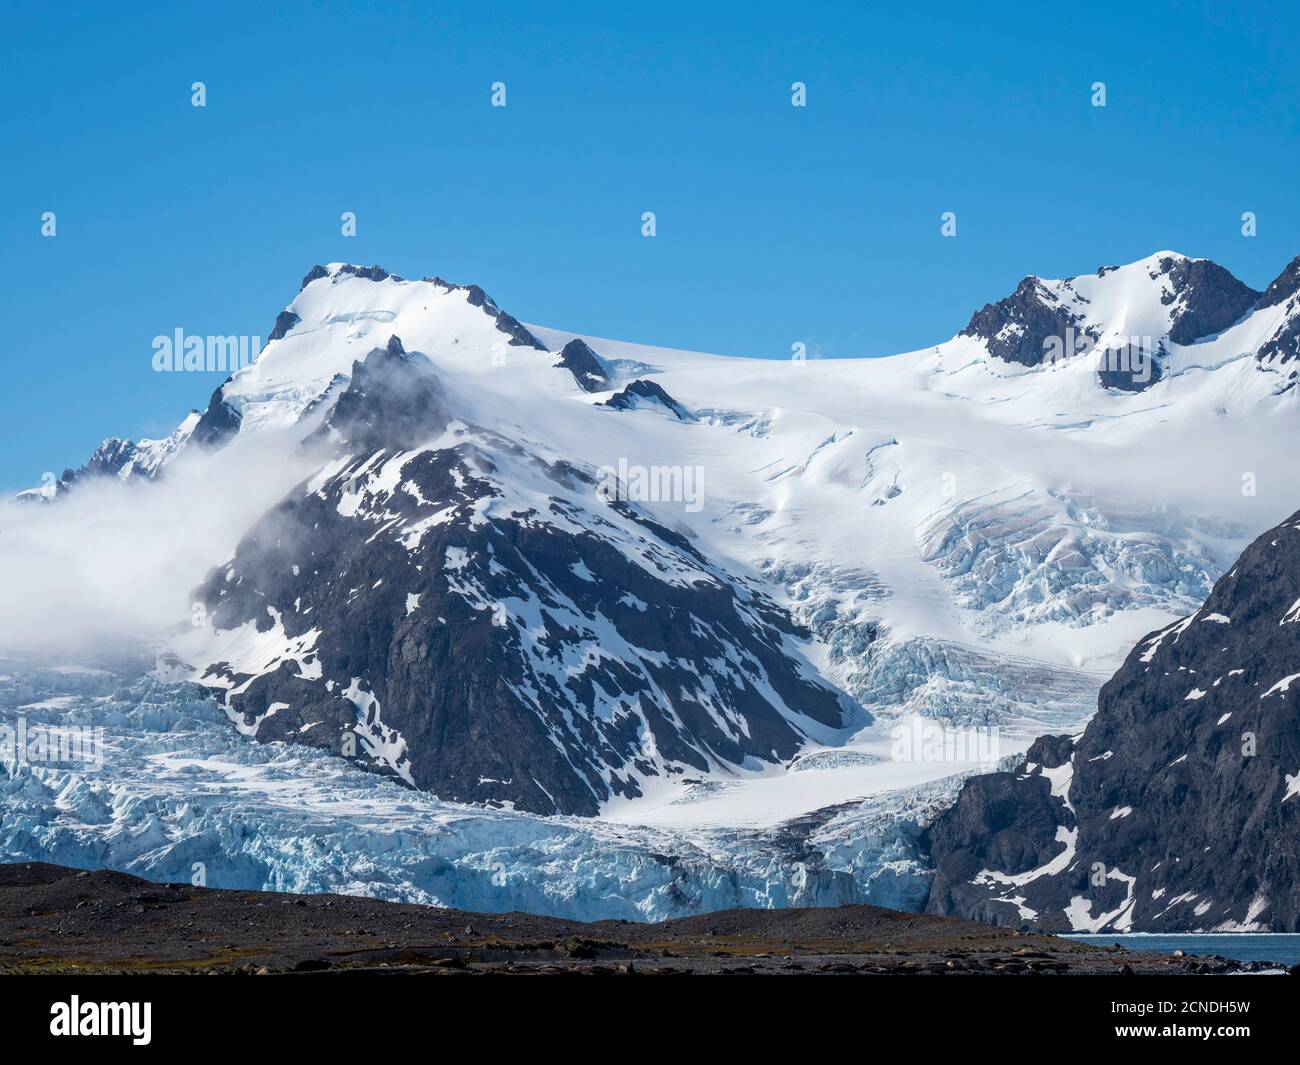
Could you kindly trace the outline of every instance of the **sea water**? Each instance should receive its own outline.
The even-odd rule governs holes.
[[[1289,966],[1300,964],[1300,934],[1235,933],[1177,934],[1139,934],[1118,935],[1073,935],[1068,938],[1091,944],[1107,946],[1117,943],[1129,950],[1146,952],[1171,953],[1180,949],[1190,955],[1217,955],[1239,961],[1267,961]]]

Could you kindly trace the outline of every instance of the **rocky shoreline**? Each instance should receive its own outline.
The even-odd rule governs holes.
[[[734,910],[651,924],[617,921],[583,923],[518,913],[482,914],[335,895],[299,895],[158,884],[110,870],[85,871],[40,863],[0,864],[0,974],[160,973],[328,975],[350,973],[425,974],[877,974],[884,975],[1207,974],[1276,969],[1263,963],[1244,964],[1221,958],[1136,952],[939,916],[900,912],[869,906],[779,910]]]

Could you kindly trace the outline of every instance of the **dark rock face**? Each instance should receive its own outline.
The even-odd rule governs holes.
[[[1276,362],[1282,365],[1300,359],[1300,257],[1295,257],[1279,277],[1273,281],[1259,300],[1258,307],[1262,309],[1277,306],[1285,306],[1288,313],[1283,322],[1260,347],[1257,356],[1260,362]],[[1293,370],[1290,375],[1290,380],[1294,381],[1297,373]]]
[[[348,277],[357,277],[377,282],[391,278],[398,281],[403,280],[396,275],[392,275],[378,265],[367,267],[358,266],[351,264],[342,264],[333,276],[337,279]],[[321,265],[316,265],[305,275],[300,286],[300,292],[313,282],[331,276],[327,268]]]
[[[516,318],[498,309],[495,313],[496,328],[505,333],[510,337],[509,343],[513,346],[520,346],[533,348],[544,352],[547,348],[529,332]]]
[[[277,317],[273,329],[268,338],[268,342],[280,339],[287,335],[301,320],[298,315],[291,311],[283,310]]]
[[[1173,343],[1184,345],[1221,332],[1239,320],[1258,300],[1260,294],[1242,283],[1223,267],[1211,261],[1166,257],[1159,262],[1160,273],[1167,277],[1171,287],[1161,298],[1165,305],[1179,304],[1170,328],[1169,338]]]
[[[34,492],[22,494],[16,498],[24,502],[46,502],[62,497],[77,484],[96,478],[119,476],[139,456],[139,448],[133,441],[112,437],[103,441],[85,464],[79,467],[67,467],[53,485],[53,495],[44,495]],[[133,470],[129,476],[134,479],[138,474]]]
[[[1300,358],[1300,308],[1260,347],[1257,357],[1261,363],[1274,361],[1284,364]],[[1294,370],[1290,375],[1292,379],[1296,376]]]
[[[977,778],[980,786],[965,785],[955,806],[935,821],[924,837],[935,860],[935,874],[926,912],[950,915],[960,913],[993,924],[1017,926],[1030,923],[1021,917],[1017,905],[1004,900],[1021,893],[998,884],[996,891],[977,880],[983,870],[1033,870],[1046,866],[1063,847],[1056,837],[1057,825],[1065,815],[1046,775],[1022,772],[991,774]],[[1067,737],[1044,737],[1054,746],[1069,742]]]
[[[1046,360],[1048,344],[1051,338],[1064,338],[1072,331],[1095,340],[1097,336],[1082,329],[1082,317],[1061,303],[1060,299],[1036,277],[1030,276],[1023,279],[1011,296],[992,304],[988,304],[975,314],[959,335],[977,337],[984,340],[990,353],[1000,359],[1026,366],[1039,366]]]
[[[191,438],[194,443],[206,448],[218,448],[225,445],[239,430],[242,419],[238,411],[224,400],[224,383],[212,393],[208,405],[195,428]],[[229,377],[225,383],[229,383]]]
[[[1262,309],[1282,304],[1300,292],[1300,256],[1296,256],[1283,271],[1267,288],[1258,300],[1257,306]]]
[[[936,873],[927,911],[1049,929],[1168,931],[1242,927],[1287,932],[1300,931],[1300,643],[1300,513],[1252,543],[1195,615],[1143,639],[1100,695],[1098,712],[1076,744],[1063,736],[1039,739],[1018,771],[974,778],[966,784],[955,806],[933,823],[927,836]]]
[[[324,266],[316,265],[304,276],[300,286],[300,292],[314,281],[325,278],[329,276],[328,272]]]
[[[1162,343],[1156,351],[1146,352],[1103,351],[1099,357],[1098,379],[1102,387],[1131,392],[1142,392],[1163,378],[1163,358],[1166,353]]]
[[[579,387],[588,392],[596,392],[608,389],[609,383],[606,370],[601,360],[587,344],[579,339],[574,339],[565,345],[560,354],[560,358],[555,365],[568,370],[572,375]]]
[[[368,453],[387,447],[407,450],[441,432],[449,420],[442,385],[425,356],[406,354],[399,337],[391,336],[385,348],[375,348],[364,359],[354,362],[349,386],[342,393],[316,435],[341,441],[352,451]]]
[[[1163,378],[1162,364],[1153,356],[1149,362],[1149,370],[1140,373],[1130,369],[1111,369],[1103,368],[1098,370],[1098,379],[1102,387],[1137,393],[1144,391]]]
[[[394,340],[362,361],[315,439],[341,455],[266,515],[196,593],[218,633],[247,625],[265,635],[256,657],[206,660],[205,683],[223,690],[227,711],[247,735],[324,747],[449,799],[507,804],[539,813],[594,814],[612,795],[639,796],[645,778],[790,758],[820,727],[838,727],[856,707],[818,678],[790,641],[806,634],[753,583],[714,566],[687,540],[626,502],[606,502],[594,477],[564,462],[550,462],[491,432],[457,428],[458,442],[435,450],[418,447],[446,431],[447,414],[435,372]]]
[[[637,379],[605,401],[603,405],[619,410],[634,410],[648,405],[660,407],[681,420],[686,421],[694,420],[694,416],[680,404],[656,382],[644,379]]]
[[[353,276],[376,282],[382,281],[391,278],[400,282],[400,277],[390,274],[380,266],[376,265],[369,267],[361,267],[350,264],[344,264],[337,272],[337,277]]]
[[[61,478],[62,484],[69,487],[74,483],[89,477],[104,476],[117,476],[137,455],[138,449],[132,441],[119,438],[108,438],[100,444],[89,460],[82,467],[75,469],[71,468],[65,469]]]

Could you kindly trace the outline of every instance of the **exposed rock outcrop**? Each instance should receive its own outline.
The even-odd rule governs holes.
[[[1019,769],[968,781],[954,807],[937,819],[927,834],[936,873],[928,911],[1053,930],[1130,931],[1247,930],[1300,931],[1300,641],[1300,519],[1300,513],[1257,539],[1216,585],[1200,611],[1142,640],[1101,692],[1097,714],[1077,740],[1053,736],[1038,740]]]

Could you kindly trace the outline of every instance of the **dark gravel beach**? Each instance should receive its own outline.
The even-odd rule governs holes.
[[[792,910],[733,910],[655,924],[620,922],[583,923],[517,913],[482,914],[334,895],[296,895],[154,884],[120,872],[78,870],[38,863],[0,865],[0,973],[182,973],[329,974],[356,972],[465,975],[490,973],[681,974],[1026,974],[1213,973],[1242,968],[1222,958],[1181,957],[1095,946],[963,920],[862,906]]]

